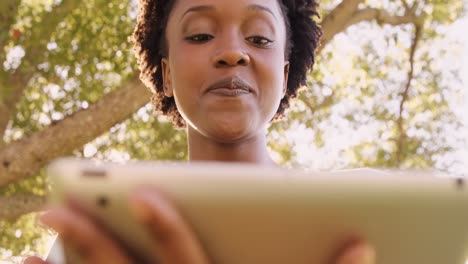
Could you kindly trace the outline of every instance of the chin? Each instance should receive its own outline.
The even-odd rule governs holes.
[[[235,143],[246,139],[257,133],[260,128],[256,129],[252,118],[244,117],[246,118],[234,118],[230,118],[220,119],[213,118],[207,121],[203,127],[201,132],[207,137],[211,138],[221,143]]]

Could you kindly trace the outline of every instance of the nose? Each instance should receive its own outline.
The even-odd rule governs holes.
[[[218,67],[223,67],[242,66],[246,66],[250,64],[250,57],[245,53],[241,51],[237,50],[227,50],[216,56],[215,60],[215,66]]]
[[[250,56],[244,51],[240,42],[237,38],[233,37],[234,38],[226,38],[219,43],[219,48],[220,47],[213,58],[214,65],[218,68],[225,67],[242,66],[246,66],[250,64]]]

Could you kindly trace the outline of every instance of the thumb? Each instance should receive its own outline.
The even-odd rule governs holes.
[[[338,264],[376,264],[376,256],[375,249],[367,243],[362,242],[358,242],[347,247],[344,251],[339,257],[335,263]]]

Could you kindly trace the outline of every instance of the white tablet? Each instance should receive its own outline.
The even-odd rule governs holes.
[[[350,237],[363,238],[376,248],[378,264],[464,264],[468,256],[468,192],[463,179],[443,178],[406,174],[388,175],[362,174],[357,170],[344,173],[314,173],[253,165],[225,163],[181,163],[135,162],[122,165],[106,163],[97,164],[93,162],[73,159],[61,159],[49,166],[48,173],[52,181],[51,202],[63,203],[65,192],[76,196],[90,212],[107,225],[109,229],[129,247],[144,258],[152,254],[151,238],[145,228],[137,223],[129,211],[128,195],[135,187],[143,185],[155,185],[169,193],[215,263],[232,264],[285,263],[308,264],[327,264],[330,260]]]

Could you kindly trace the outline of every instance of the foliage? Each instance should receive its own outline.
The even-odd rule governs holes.
[[[451,140],[446,136],[449,131],[457,131],[461,125],[451,111],[450,98],[462,91],[456,64],[444,64],[457,44],[444,41],[444,30],[467,10],[462,0],[451,1],[450,5],[440,0],[411,1],[367,0],[361,6],[383,9],[392,14],[403,15],[406,11],[403,2],[413,7],[414,13],[424,18],[422,33],[414,58],[414,74],[409,76],[411,50],[415,33],[414,25],[389,26],[369,21],[352,26],[345,32],[336,36],[319,54],[315,71],[309,75],[309,89],[304,89],[291,107],[285,120],[272,124],[269,130],[270,148],[276,160],[284,165],[327,169],[364,166],[402,168],[435,168],[449,171],[451,164],[438,163],[438,158],[467,142],[456,133]],[[0,4],[0,74],[0,105],[19,92],[21,96],[14,108],[0,147],[25,138],[58,122],[65,117],[88,107],[113,90],[137,70],[128,37],[132,32],[137,9],[134,1],[74,0],[53,1],[49,0],[8,0]],[[174,129],[164,118],[153,114],[148,104],[126,121],[111,128],[109,132],[73,151],[73,155],[105,160],[120,161],[131,159],[187,159],[185,133]],[[32,213],[13,221],[0,221],[0,258],[15,261],[14,256],[46,251],[44,241],[53,234],[37,226],[37,214]],[[22,193],[47,194],[48,186],[42,170],[38,175],[8,186],[0,191],[4,196]],[[322,1],[323,17],[332,12],[340,1]],[[403,92],[410,78],[411,84],[407,97],[404,101]],[[0,121],[7,113],[0,113]]]
[[[451,99],[462,94],[462,84],[460,78],[460,65],[448,50],[457,48],[457,44],[448,42],[444,34],[448,25],[465,12],[462,0],[449,5],[441,1],[418,1],[416,13],[422,13],[425,18],[422,34],[417,46],[414,61],[414,71],[407,99],[402,103],[404,90],[409,78],[408,74],[411,66],[409,58],[415,32],[414,25],[395,26],[381,25],[377,22],[364,23],[353,26],[344,34],[336,36],[334,40],[322,50],[318,59],[319,64],[309,81],[309,89],[304,90],[288,114],[289,118],[281,124],[275,124],[271,130],[279,130],[281,134],[280,138],[287,138],[290,132],[299,130],[310,137],[289,140],[289,156],[297,155],[297,149],[310,149],[309,158],[304,157],[294,160],[297,165],[325,169],[333,169],[347,167],[377,167],[425,169],[434,168],[448,172],[453,164],[440,163],[437,159],[441,153],[446,153],[466,144],[466,137],[461,133],[453,135],[452,131],[461,131],[461,124],[452,111]],[[401,14],[405,11],[400,1],[368,1],[369,7],[384,8],[389,12]],[[457,140],[447,139],[447,134],[452,134]],[[404,143],[400,150],[398,143],[401,139]],[[329,155],[331,162],[324,162]],[[343,139],[343,135],[348,135],[348,139]],[[323,162],[313,161],[318,158]],[[332,140],[341,138],[338,142]]]

